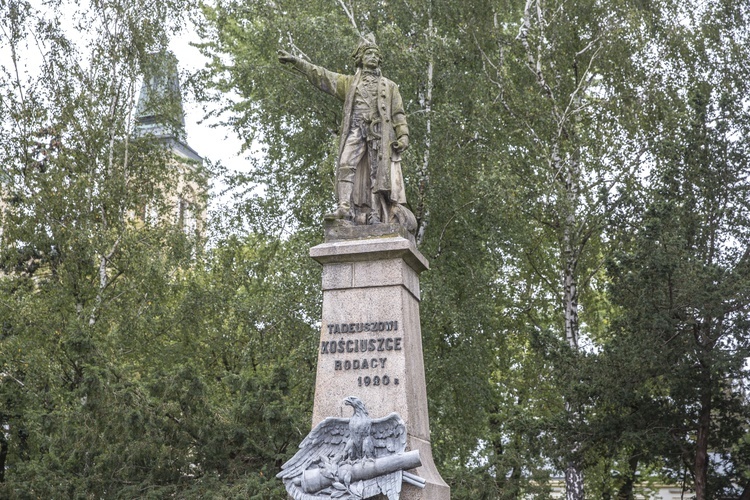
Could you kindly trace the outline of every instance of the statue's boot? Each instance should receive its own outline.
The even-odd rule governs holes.
[[[338,207],[332,212],[324,215],[324,220],[341,220],[339,219],[352,220],[351,202],[353,190],[354,172],[354,167],[340,167],[340,173],[339,180],[337,184],[337,189]]]

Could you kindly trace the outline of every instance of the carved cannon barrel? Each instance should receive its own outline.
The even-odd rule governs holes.
[[[350,465],[346,464],[339,466],[339,476],[349,467],[351,474],[351,482],[366,480],[401,470],[413,469],[422,465],[418,449],[408,452],[382,457],[372,460],[364,460]],[[304,492],[313,494],[332,485],[336,479],[326,477],[321,473],[322,469],[308,469],[302,473],[301,487]]]

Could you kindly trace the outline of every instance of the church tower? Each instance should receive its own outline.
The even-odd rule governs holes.
[[[152,138],[163,144],[171,154],[174,171],[170,186],[164,186],[171,194],[174,216],[173,221],[177,224],[189,235],[202,239],[205,235],[207,181],[203,166],[203,158],[191,147],[187,144],[182,96],[180,89],[177,60],[172,52],[153,56],[156,62],[145,76],[136,108],[134,134],[136,138]],[[144,218],[148,220],[148,214],[144,212]]]

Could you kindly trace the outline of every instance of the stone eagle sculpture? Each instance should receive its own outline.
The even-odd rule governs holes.
[[[420,488],[424,488],[425,480],[404,470],[421,466],[418,451],[405,452],[406,444],[406,429],[402,418],[396,413],[377,419],[371,419],[363,402],[358,398],[351,396],[344,400],[345,404],[351,406],[354,412],[351,418],[329,417],[318,424],[299,445],[299,451],[284,465],[277,477],[283,480],[288,493],[295,500],[345,499],[360,500],[383,494],[390,500],[399,500],[402,482],[406,482]]]

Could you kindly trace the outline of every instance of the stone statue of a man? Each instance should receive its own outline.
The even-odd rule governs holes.
[[[337,175],[337,188],[338,208],[323,217],[328,220],[340,220],[351,221],[357,224],[377,224],[383,222],[400,222],[413,232],[416,226],[414,216],[404,205],[406,201],[401,165],[401,153],[409,146],[409,133],[402,101],[398,88],[394,82],[382,76],[380,71],[381,55],[373,36],[362,39],[352,56],[358,69],[354,75],[346,75],[333,72],[307,62],[284,51],[279,51],[279,60],[283,63],[289,63],[306,76],[312,84],[325,92],[335,96],[344,102],[344,114],[340,139]]]

